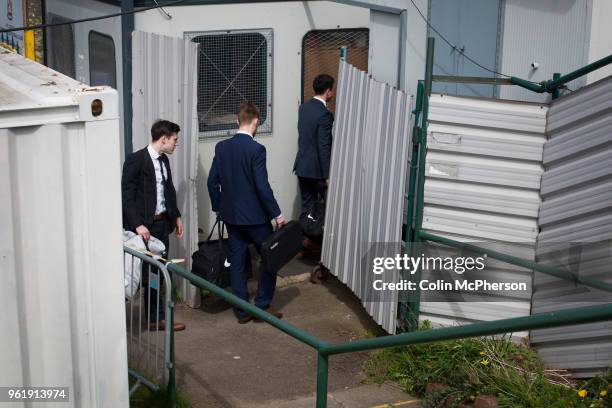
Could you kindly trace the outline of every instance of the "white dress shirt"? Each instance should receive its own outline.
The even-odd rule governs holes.
[[[156,181],[156,198],[157,196],[155,215],[157,215],[166,212],[166,207],[165,203],[163,179],[162,175],[162,171],[164,172],[163,176],[167,179],[168,173],[165,165],[162,167],[159,158],[161,155],[149,144],[147,148],[154,165]]]
[[[240,133],[248,135],[252,137],[253,138],[254,138],[252,134],[246,131],[242,130],[238,130],[236,133],[236,134]]]
[[[327,105],[325,100],[317,96],[314,96],[314,99],[316,99],[322,102],[326,108]]]

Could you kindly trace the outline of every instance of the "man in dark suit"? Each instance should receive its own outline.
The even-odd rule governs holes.
[[[163,242],[166,248],[167,255],[169,247],[169,234],[176,230],[177,238],[182,238],[184,229],[181,219],[181,215],[177,205],[176,191],[173,184],[168,155],[173,153],[178,145],[178,134],[180,127],[176,124],[166,120],[158,120],[153,125],[151,129],[152,142],[146,147],[129,155],[124,162],[122,178],[122,193],[123,223],[124,229],[132,231],[139,235],[147,242],[152,235]],[[150,329],[165,329],[165,309],[160,304],[159,317],[159,326],[155,323],[157,319],[157,289],[151,288],[149,297],[149,291],[145,289],[145,313],[149,312]],[[149,288],[149,274],[145,267],[143,271],[143,288]],[[186,326],[181,323],[175,323],[174,330],[183,330]],[[157,275],[160,277],[158,287],[161,287],[161,275]]]
[[[274,196],[268,180],[266,164],[266,148],[254,140],[259,122],[259,108],[250,102],[242,102],[238,115],[239,130],[233,137],[218,143],[215,148],[215,154],[210,171],[207,184],[213,210],[227,226],[229,238],[232,288],[234,294],[245,301],[249,301],[245,268],[248,244],[253,243],[259,252],[264,240],[274,232],[270,221],[274,219],[279,227],[285,224],[285,220]],[[279,318],[283,315],[270,309],[276,285],[276,273],[269,271],[263,260],[260,266],[257,294],[255,298],[255,305]],[[253,316],[238,308],[236,314],[240,324],[249,322]]]
[[[334,116],[327,108],[327,104],[333,96],[334,79],[330,75],[320,74],[313,80],[314,97],[300,106],[298,120],[298,149],[293,169],[298,178],[301,197],[301,214],[300,219],[311,212],[319,196],[325,196],[326,191],[329,184],[329,177],[332,141],[332,132]],[[304,253],[316,249],[320,246],[320,237],[307,237],[315,240],[308,239],[304,240]]]

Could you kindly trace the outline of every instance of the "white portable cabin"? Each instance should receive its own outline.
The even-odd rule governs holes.
[[[307,33],[318,30],[329,30],[327,34],[348,33],[351,29],[367,31],[370,17],[369,9],[328,2],[289,2],[265,2],[183,5],[139,12],[134,15],[136,31],[189,40],[208,37],[213,41],[218,41],[219,47],[229,47],[233,36],[245,43],[244,52],[250,56],[262,42],[255,43],[255,48],[249,48],[248,42],[263,40],[267,58],[261,61],[261,66],[253,68],[249,75],[262,75],[254,86],[267,88],[264,97],[254,102],[263,102],[267,106],[260,106],[265,117],[260,128],[258,141],[266,146],[270,181],[281,209],[289,218],[297,213],[297,178],[291,173],[297,147],[297,111],[302,99],[302,55],[304,37]],[[64,28],[66,36],[73,29],[75,72],[77,79],[87,82],[92,80],[92,47],[101,45],[92,43],[92,33],[107,36],[104,46],[110,49],[110,39],[114,41],[118,91],[123,92],[119,80],[126,65],[122,58],[120,17],[74,25],[72,29]],[[216,130],[197,130],[191,135],[181,134],[181,138],[199,138],[199,154],[197,186],[199,225],[206,229],[213,220],[205,184],[216,143],[228,134],[227,130],[235,119],[218,114]],[[46,19],[69,20],[119,12],[120,8],[117,3],[92,0],[82,1],[77,5],[67,0],[50,0],[46,2]],[[143,147],[148,141],[149,134],[138,134],[134,129],[133,150]],[[52,31],[47,40],[48,56],[65,52],[50,48],[54,41]],[[173,89],[159,89],[159,98],[165,98]],[[227,58],[237,58],[235,49],[227,48]],[[221,57],[216,54],[214,63],[219,66]],[[239,103],[239,99],[230,97],[231,101]],[[249,79],[240,76],[237,81]],[[336,59],[340,58],[339,45]],[[138,68],[134,66],[133,71],[135,76]],[[170,13],[170,19],[163,11]],[[68,55],[67,61],[74,57]]]
[[[106,87],[90,87],[13,53],[0,49],[0,209],[0,304],[4,315],[0,321],[0,346],[3,351],[0,358],[0,384],[8,386],[68,387],[69,402],[57,406],[82,407],[128,407],[128,390],[121,226],[120,169],[120,147],[117,91]],[[10,406],[27,406],[27,402]]]

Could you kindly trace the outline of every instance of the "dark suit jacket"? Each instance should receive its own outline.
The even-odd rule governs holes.
[[[157,202],[156,181],[154,165],[148,150],[144,148],[129,155],[124,162],[122,178],[122,193],[123,223],[124,229],[134,231],[140,225],[148,226],[152,224]],[[176,219],[181,216],[177,206],[176,191],[173,184],[169,161],[165,154],[161,156],[167,171],[167,179],[164,193],[167,216],[173,227],[176,223]]]
[[[299,109],[298,126],[298,149],[293,170],[297,176],[318,179],[325,179],[329,178],[332,138],[332,130],[334,118],[332,113],[327,109],[321,101],[313,98],[309,101],[301,105]]]
[[[266,149],[247,134],[237,133],[232,138],[219,142],[215,148],[215,154],[209,174],[207,183],[213,211],[219,211],[221,220],[229,224],[238,225],[255,225],[269,223],[271,219],[279,216],[281,212],[269,183],[266,165]]]

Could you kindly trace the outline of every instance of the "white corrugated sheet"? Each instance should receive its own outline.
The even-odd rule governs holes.
[[[91,88],[15,54],[0,52],[0,279],[0,307],[2,311],[0,322],[0,383],[4,386],[40,386],[69,387],[69,402],[47,404],[65,407],[129,407],[121,228],[120,141],[117,91],[104,87]],[[97,116],[92,116],[92,102],[98,99],[103,111]],[[8,406],[34,406],[47,403],[15,402]]]
[[[156,119],[165,119],[175,122],[181,127],[179,147],[170,159],[173,181],[177,191],[177,199],[185,228],[184,237],[178,241],[173,233],[170,237],[170,258],[185,258],[184,268],[191,269],[191,254],[197,250],[198,234],[198,217],[196,195],[196,184],[198,156],[197,87],[198,61],[197,56],[198,44],[176,37],[171,37],[137,31],[133,35],[133,69],[134,75],[132,88],[133,102],[133,145],[134,151],[145,147],[150,141],[150,128]],[[174,281],[182,297],[193,307],[200,306],[199,290],[184,279],[176,277]]]
[[[537,82],[551,79],[554,72],[565,73],[573,71],[587,64],[590,40],[592,0],[504,0],[503,37],[500,67],[500,72]],[[500,98],[537,102],[550,101],[550,94],[540,94],[515,86],[500,86]],[[586,76],[569,83],[569,88],[575,90],[586,84]],[[538,63],[538,69],[531,68],[532,62]]]
[[[559,255],[551,256],[549,247],[560,243],[565,250],[561,260],[567,262],[569,246],[581,243],[608,242],[586,250],[580,256],[584,264],[579,273],[612,283],[612,273],[610,267],[612,256],[612,141],[612,78],[608,78],[555,101],[550,107],[547,128],[549,140],[544,147],[543,163],[545,167],[541,191],[543,202],[539,220],[541,231],[538,238],[537,261],[544,263],[559,261]],[[532,335],[533,342],[547,365],[554,368],[570,369],[578,377],[589,377],[612,366],[612,321],[592,324],[534,331]],[[606,294],[596,291],[585,295],[580,288],[537,272],[534,281],[536,290],[532,308],[535,313],[587,305],[587,300],[600,300],[612,303],[612,294]]]
[[[395,333],[398,299],[397,292],[389,291],[374,293],[371,286],[372,270],[369,260],[379,249],[376,243],[388,243],[382,250],[388,255],[401,253],[401,232],[404,196],[411,136],[411,101],[407,94],[370,78],[364,73],[342,61],[340,66],[331,168],[322,256],[321,261],[361,299],[368,313],[388,332]],[[395,272],[380,276],[386,282],[396,282],[399,276]]]
[[[488,248],[533,260],[535,256],[535,244],[538,230],[537,221],[540,199],[538,192],[543,171],[541,163],[545,134],[547,105],[472,98],[465,98],[434,94],[430,97],[430,106],[426,163],[425,200],[423,228],[434,234],[465,242],[485,243]],[[508,298],[494,293],[495,298],[485,302],[423,302],[421,306],[421,320],[429,320],[435,324],[447,325],[478,321],[487,321],[529,315],[531,292]],[[486,274],[497,280],[507,282],[526,282],[531,289],[532,273],[528,270],[497,261],[487,260]]]

